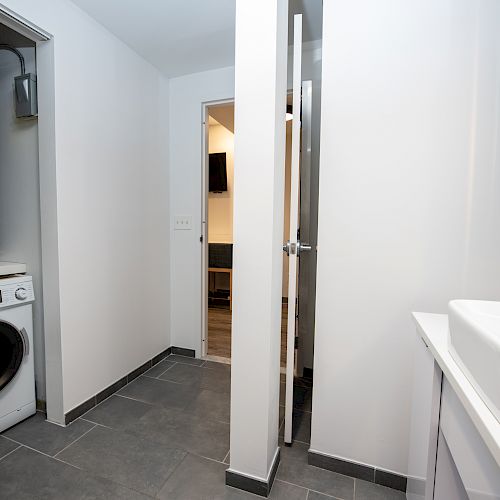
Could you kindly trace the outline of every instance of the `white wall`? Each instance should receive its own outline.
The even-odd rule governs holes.
[[[4,0],[6,6],[53,35],[53,58],[55,69],[55,176],[57,212],[57,233],[46,246],[58,250],[56,264],[46,279],[50,281],[58,274],[59,311],[53,310],[58,300],[50,295],[51,306],[46,311],[52,319],[60,315],[60,336],[64,401],[63,408],[66,412],[169,346],[169,189],[167,148],[168,140],[168,84],[155,69],[73,4],[65,0]],[[43,184],[43,192],[50,192],[51,186]],[[50,331],[52,343],[57,337],[56,332]],[[41,108],[49,115],[50,110],[46,104]]]
[[[172,345],[196,350],[196,355],[201,356],[201,313],[202,301],[201,278],[201,254],[202,246],[199,240],[201,234],[202,160],[202,103],[234,98],[234,68],[230,67],[176,78],[170,80],[170,212],[172,217],[179,215],[192,215],[193,227],[188,231],[171,231],[171,341]]]
[[[38,168],[38,120],[19,120],[15,117],[14,94],[14,77],[20,74],[19,59],[10,52],[0,51],[0,118],[0,261],[23,262],[27,264],[27,272],[32,275],[36,300],[33,306],[34,343],[36,390],[38,399],[45,400],[45,372],[42,281],[40,223],[39,173]],[[35,48],[24,48],[20,50],[24,55],[27,72],[36,73]]]
[[[221,125],[211,125],[209,128],[209,134],[208,145],[209,153],[226,153],[227,191],[219,193],[208,192],[208,239],[209,243],[233,243],[233,200],[234,194],[233,190],[234,174],[234,134],[225,127]]]
[[[446,312],[447,300],[462,297],[500,300],[500,160],[499,151],[500,87],[500,3],[493,1],[448,0],[412,2],[332,0],[324,4],[321,158],[314,391],[311,448],[316,451],[405,474],[407,466],[411,381],[411,349],[414,332],[410,311]]]
[[[171,216],[180,215],[192,215],[194,228],[190,231],[171,231],[172,258],[171,295],[172,317],[171,321],[172,345],[194,349],[197,355],[201,355],[201,246],[199,242],[201,231],[201,194],[202,190],[201,167],[202,141],[202,103],[207,102],[234,98],[234,66],[218,70],[199,73],[176,78],[170,80],[170,161],[171,183]],[[320,108],[321,60],[321,42],[309,42],[304,44],[303,65],[303,79],[313,79],[314,85],[313,116],[319,117]],[[319,157],[319,119],[313,121],[313,137],[312,184],[317,186]],[[307,348],[307,366],[312,366],[312,337],[305,342]],[[314,323],[314,310],[305,312],[308,316],[305,322],[311,331]],[[312,209],[311,224],[314,228],[316,221],[316,211]],[[291,66],[288,62],[289,82],[287,87],[291,88]],[[287,297],[287,281],[283,286],[283,296]],[[307,257],[315,267],[314,255]],[[314,281],[311,293],[314,299]],[[318,201],[313,196],[312,205]],[[313,234],[313,244],[317,235]],[[282,269],[287,269],[285,261]]]
[[[282,270],[282,243],[284,219],[284,197],[286,133],[285,117],[286,109],[286,96],[288,21],[288,0],[259,0],[251,3],[246,0],[238,0],[236,9],[235,112],[235,177],[232,341],[230,471],[273,483],[269,473],[279,451],[278,444]],[[255,28],[259,25],[259,36],[255,37]]]

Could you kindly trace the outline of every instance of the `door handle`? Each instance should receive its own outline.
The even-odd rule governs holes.
[[[297,255],[300,256],[300,253],[304,252],[308,252],[312,250],[312,246],[310,244],[304,243],[303,243],[299,240],[297,243]]]
[[[287,241],[282,247],[284,252],[289,256],[292,254],[293,255],[297,253],[298,256],[298,252],[297,250],[298,246],[298,243],[292,243],[289,241]]]
[[[289,256],[290,254],[300,256],[301,251],[302,252],[310,251],[312,250],[312,246],[306,243],[302,243],[300,240],[296,242],[298,243],[292,243],[288,240],[283,246],[283,251]]]

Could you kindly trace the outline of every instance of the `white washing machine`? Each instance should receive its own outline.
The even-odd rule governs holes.
[[[0,432],[8,428],[35,413],[36,408],[34,373],[33,336],[32,303],[34,296],[32,280],[31,276],[19,275],[0,279]]]

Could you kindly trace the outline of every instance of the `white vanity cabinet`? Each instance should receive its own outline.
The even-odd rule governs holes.
[[[474,500],[500,500],[500,468],[491,454],[448,380],[444,378],[443,382],[440,417],[440,429],[449,449],[455,465],[469,499]]]
[[[441,390],[442,372],[424,341],[420,336],[416,334],[414,349],[414,373],[412,397],[412,415],[410,437],[410,449],[408,465],[407,500],[421,500],[433,498],[434,481],[436,458]]]
[[[500,424],[486,406],[458,366],[448,353],[448,321],[445,315],[415,313],[417,332],[414,353],[414,378],[412,398],[412,415],[408,469],[407,500],[500,500]]]

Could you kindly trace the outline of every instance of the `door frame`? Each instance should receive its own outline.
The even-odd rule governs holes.
[[[209,131],[208,116],[209,108],[236,103],[234,97],[210,101],[202,102],[202,136],[201,187],[201,233],[200,237],[201,247],[201,267],[202,271],[201,284],[201,357],[204,358],[208,355],[208,186],[209,144]]]
[[[36,62],[38,105],[38,140],[41,228],[42,270],[43,309],[44,315],[43,324],[45,356],[45,392],[47,416],[48,420],[64,425],[62,377],[61,327],[60,320],[59,271],[57,209],[56,159],[55,113],[55,82],[54,39],[53,35],[0,3],[0,22],[34,42],[36,46]]]

